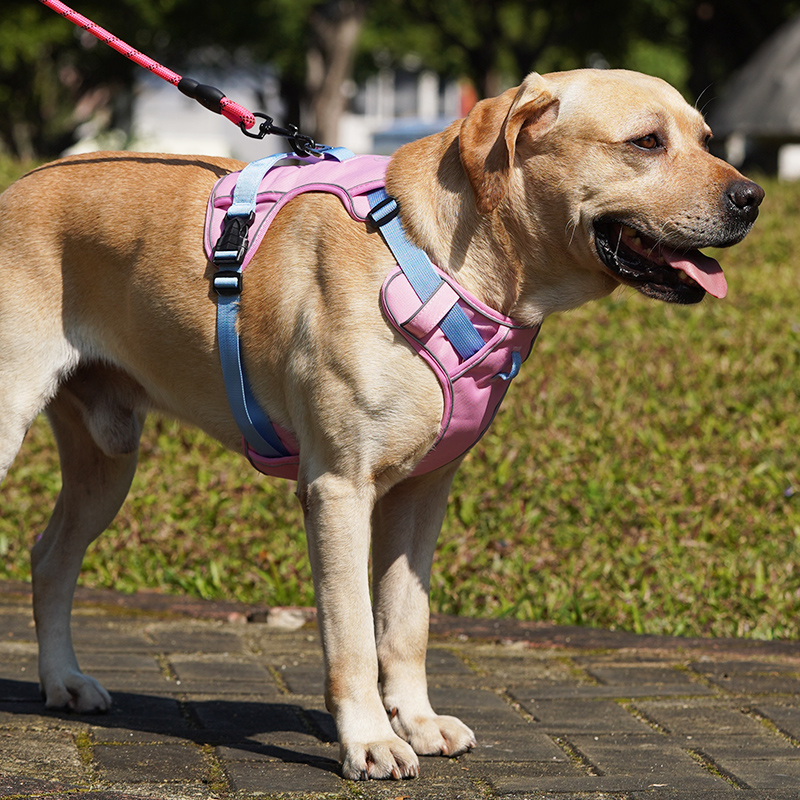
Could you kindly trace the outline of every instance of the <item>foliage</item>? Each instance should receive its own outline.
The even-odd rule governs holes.
[[[325,18],[337,13],[367,14],[359,47],[358,73],[361,77],[413,54],[419,63],[453,77],[469,77],[482,94],[493,94],[518,81],[527,72],[607,64],[646,71],[672,81],[693,101],[711,86],[716,93],[728,77],[774,29],[800,9],[800,0],[777,0],[756,5],[747,0],[578,0],[565,4],[542,0],[387,0],[379,4],[361,0],[238,0],[200,4],[186,0],[121,0],[115,4],[98,0],[76,0],[77,10],[179,73],[198,50],[218,61],[271,64],[279,74],[288,121],[299,121],[300,105],[313,106],[312,86],[322,85],[308,78],[312,54],[326,51],[320,44]],[[0,15],[0,149],[26,158],[56,155],[73,141],[77,127],[125,126],[130,114],[130,88],[135,68],[128,61],[33,0],[3,0]]]
[[[755,230],[741,246],[719,255],[728,274],[730,296],[691,307],[663,306],[629,291],[549,321],[490,430],[459,470],[431,581],[433,610],[466,615],[503,616],[670,634],[796,638],[800,635],[800,413],[800,323],[796,280],[800,235],[793,221],[800,199],[800,184],[766,183],[767,198]],[[81,582],[130,592],[142,588],[269,604],[311,604],[313,595],[300,511],[290,483],[260,477],[242,458],[180,424],[153,417],[146,430],[139,469],[131,495],[110,530],[89,549]],[[59,486],[56,456],[48,426],[38,421],[3,486],[0,519],[0,578],[29,579],[28,547],[45,524]]]

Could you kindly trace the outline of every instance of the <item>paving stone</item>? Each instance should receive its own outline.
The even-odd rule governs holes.
[[[428,650],[426,658],[426,668],[429,676],[438,676],[446,674],[452,674],[465,676],[474,674],[472,670],[464,663],[464,661],[451,651],[440,648],[432,648]]]
[[[284,665],[280,668],[279,673],[290,692],[305,695],[323,695],[325,690],[324,667],[320,664],[313,664]]]
[[[82,759],[73,735],[69,732],[57,731],[26,731],[23,736],[17,731],[0,730],[0,776],[7,774],[33,778],[39,778],[46,775],[51,776],[65,782],[83,782],[88,780],[90,774]]]
[[[667,701],[645,701],[635,703],[635,708],[641,710],[648,719],[652,720],[669,733],[687,735],[716,734],[749,734],[757,737],[765,732],[764,726],[756,720],[734,707]]]
[[[690,669],[702,674],[717,676],[723,678],[739,675],[777,676],[783,674],[800,674],[800,663],[793,664],[752,660],[742,660],[704,661],[693,661],[690,665]]]
[[[228,744],[217,746],[215,752],[220,760],[226,762],[243,761],[305,763],[328,762],[333,765],[338,765],[339,749],[337,744],[325,744],[317,742],[307,742],[293,745],[285,744],[272,744],[259,741],[253,738],[234,744]]]
[[[559,772],[561,768],[557,768],[540,774],[534,773],[528,776],[516,772],[489,779],[494,788],[504,795],[522,794],[532,797],[560,798],[565,795],[564,800],[606,800],[608,793],[624,793],[626,799],[630,791],[647,791],[647,798],[662,798],[661,792],[671,786],[686,786],[681,777],[671,783],[664,779],[655,779],[649,776],[611,775],[600,776],[551,774]],[[706,800],[706,791],[716,788],[716,783],[704,778],[691,780],[692,791],[684,800]]]
[[[194,680],[213,680],[225,682],[264,682],[269,676],[269,672],[263,665],[247,661],[238,661],[231,659],[205,659],[201,660],[182,656],[174,656],[169,660],[179,679],[183,682]]]
[[[84,786],[77,786],[62,782],[21,778],[0,775],[0,797],[19,798],[27,797],[44,798],[48,800],[95,800],[141,800],[141,795],[136,795],[119,792],[112,790],[91,790]]]
[[[204,701],[188,703],[189,707],[195,714],[204,729],[223,735],[229,739],[234,734],[238,740],[251,739],[258,742],[273,744],[302,744],[320,741],[311,717],[307,716],[301,707],[285,703],[246,702],[240,701]]]
[[[662,735],[595,735],[575,734],[568,737],[569,743],[603,776],[622,776],[647,777],[651,783],[661,783],[674,786],[679,781],[700,781],[711,784],[723,780],[712,775],[687,752]]]
[[[6,730],[31,731],[67,731],[74,734],[86,732],[89,728],[90,715],[76,715],[64,710],[49,710],[45,708],[44,702],[38,695],[35,701],[0,704],[0,727]]]
[[[322,741],[334,742],[337,741],[337,735],[335,723],[330,713],[322,707],[317,707],[306,698],[302,704],[303,714],[310,720],[313,730],[316,731]]]
[[[700,737],[685,737],[682,742],[683,746],[699,751],[708,756],[712,761],[756,758],[760,759],[777,758],[800,758],[800,749],[782,736],[770,732],[764,727],[760,732],[741,735],[704,735]]]
[[[562,734],[586,732],[599,733],[653,733],[652,728],[634,716],[617,703],[606,700],[579,700],[541,700],[534,702],[523,702],[523,707],[536,719],[536,729],[553,734]]]
[[[309,793],[341,792],[342,782],[338,772],[338,764],[331,764],[327,762],[317,762],[312,764],[272,762],[232,762],[224,767],[234,792],[245,792],[249,795],[288,793]]]
[[[91,748],[93,761],[99,768],[102,779],[118,783],[145,783],[201,781],[207,776],[208,766],[200,749],[193,745],[162,743],[157,745],[96,745]]]
[[[485,677],[498,679],[505,685],[542,683],[546,685],[574,685],[579,682],[569,665],[560,660],[543,658],[535,653],[516,654],[510,653],[502,655],[497,655],[497,647],[489,651],[492,655],[487,655],[483,652],[477,656],[471,654],[471,660]]]
[[[720,758],[714,760],[721,768],[733,775],[750,788],[765,789],[794,789],[800,796],[800,750],[796,757],[773,756],[769,758],[760,759],[754,758],[740,758],[734,759]]]
[[[800,741],[800,707],[793,705],[772,705],[759,703],[755,710],[763,716],[774,723],[778,729]]]
[[[767,694],[782,695],[800,695],[800,679],[785,675],[732,675],[728,677],[712,675],[707,675],[708,680],[729,692],[737,694],[763,695]]]
[[[112,702],[120,693],[131,694],[150,695],[171,694],[176,695],[182,693],[182,688],[177,682],[170,679],[158,672],[107,672],[88,670],[86,672],[96,678],[112,696]]]
[[[7,703],[26,702],[38,702],[43,706],[38,680],[31,682],[30,678],[34,676],[27,673],[22,673],[26,680],[21,680],[4,678],[0,678],[0,706]]]
[[[430,687],[429,694],[431,703],[438,713],[451,714],[460,709],[509,709],[508,703],[494,692],[480,689],[445,687]]]
[[[695,685],[687,671],[678,669],[672,666],[646,664],[633,666],[626,666],[588,664],[585,668],[589,674],[599,680],[601,684],[615,686],[636,688],[641,687],[684,686],[691,692]]]
[[[511,688],[516,697],[529,700],[569,698],[582,699],[602,698],[613,699],[624,699],[647,698],[666,696],[681,697],[707,696],[716,694],[714,689],[704,685],[687,682],[670,684],[618,685],[565,684],[555,683],[551,684],[537,683],[524,687],[515,686]]]
[[[664,787],[654,790],[634,791],[626,794],[625,800],[797,800],[797,790],[748,790],[744,793],[737,787],[731,785],[727,787],[716,787],[699,792],[690,786],[678,787]]]
[[[521,725],[512,727],[486,726],[484,732],[477,736],[477,747],[464,757],[466,764],[475,761],[532,762],[543,762],[547,763],[568,761],[567,755],[545,734],[533,730],[530,725],[526,727]]]
[[[147,652],[156,652],[159,648],[154,645],[142,634],[121,632],[105,626],[99,626],[91,630],[79,625],[73,625],[73,639],[76,652],[79,662],[88,657],[89,653],[104,652],[118,652],[124,654]]]
[[[5,680],[14,681],[14,680],[29,681],[37,680],[38,676],[37,658],[34,652],[27,656],[16,653],[12,655],[0,652],[0,683]]]
[[[165,694],[157,695],[148,695],[135,692],[116,692],[112,698],[112,707],[109,714],[97,719],[109,720],[113,722],[118,719],[136,722],[158,719],[178,723],[183,722],[184,718],[179,702],[174,698]]]
[[[202,733],[187,725],[181,728],[174,726],[166,726],[160,731],[139,730],[125,727],[114,728],[110,727],[94,726],[90,727],[90,733],[93,744],[125,744],[132,745],[136,744],[149,745],[161,743],[186,744],[191,742],[202,743],[204,738]]]
[[[153,654],[141,654],[134,652],[123,653],[113,652],[91,652],[83,655],[80,661],[81,669],[85,672],[91,674],[102,672],[111,672],[115,673],[128,672],[143,674],[153,673],[161,676],[162,672],[160,665]]]
[[[170,664],[176,675],[175,687],[183,693],[200,694],[240,694],[244,692],[272,695],[276,698],[280,695],[280,691],[268,669],[261,664],[248,661],[238,661],[232,658],[208,660],[200,660],[179,656],[170,658]]]
[[[171,653],[202,653],[206,654],[239,653],[242,649],[241,639],[238,635],[221,631],[177,630],[171,629],[162,629],[148,630],[148,637],[158,652]]]

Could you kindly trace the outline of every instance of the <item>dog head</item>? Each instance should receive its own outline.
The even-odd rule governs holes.
[[[755,222],[764,191],[707,150],[711,132],[698,111],[686,103],[675,89],[658,79],[627,71],[580,70],[572,72],[528,76],[521,86],[477,105],[459,126],[459,154],[480,216],[499,215],[525,270],[525,260],[553,271],[567,266],[592,273],[608,287],[622,283],[665,302],[698,303],[708,292],[720,298],[726,294],[726,281],[718,262],[700,252],[701,247],[727,247],[741,241]]]

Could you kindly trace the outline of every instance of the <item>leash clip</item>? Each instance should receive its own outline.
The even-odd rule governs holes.
[[[295,154],[300,157],[321,156],[322,152],[317,152],[318,146],[311,137],[300,133],[296,125],[290,124],[283,128],[275,125],[272,117],[260,112],[253,112],[254,117],[263,120],[255,133],[249,132],[243,121],[239,123],[240,129],[246,136],[260,140],[271,134],[282,136],[286,138]]]

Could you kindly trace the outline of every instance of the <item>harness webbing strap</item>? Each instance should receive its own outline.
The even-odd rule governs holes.
[[[243,364],[240,339],[237,329],[237,321],[240,305],[242,262],[247,248],[246,237],[242,248],[221,250],[220,246],[226,238],[224,232],[214,250],[214,264],[221,268],[214,277],[214,287],[217,292],[217,336],[224,382],[230,406],[236,422],[247,443],[258,453],[267,457],[281,457],[289,454],[269,418],[254,397]],[[254,218],[259,187],[266,174],[280,161],[286,158],[299,159],[294,153],[279,153],[250,163],[241,172],[236,183],[231,205],[226,214],[226,226],[229,220],[244,219],[249,225]],[[307,157],[309,161],[317,161],[320,156],[340,161],[353,157],[353,153],[345,148],[320,147],[318,156]]]
[[[383,187],[369,194],[368,198],[371,208],[369,219],[376,227],[414,290],[422,302],[426,303],[439,288],[443,281],[436,273],[430,260],[424,252],[409,242],[404,232],[398,215],[399,205],[395,198],[388,195]],[[460,306],[455,303],[438,325],[462,359],[466,360],[483,348],[485,343],[481,336]]]
[[[239,309],[240,296],[219,294],[217,302],[217,317],[218,339],[223,377],[230,406],[236,422],[245,440],[258,452],[269,457],[279,457],[289,454],[269,419],[253,396],[244,369],[241,353],[240,338],[236,330],[236,321]]]

